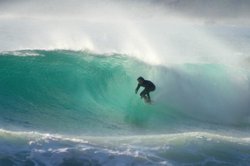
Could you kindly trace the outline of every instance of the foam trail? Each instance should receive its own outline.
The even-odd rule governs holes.
[[[225,164],[235,164],[240,163],[244,165],[249,162],[249,146],[250,142],[248,137],[235,137],[203,132],[191,132],[175,134],[157,135],[117,137],[71,137],[63,135],[56,135],[33,132],[15,132],[0,129],[0,140],[1,157],[0,162],[3,165],[12,164],[16,164],[20,165],[27,164],[33,165],[37,164],[50,165],[84,165],[88,164],[97,165],[120,165],[120,163],[128,165],[169,165],[196,164],[200,165],[208,163],[208,162],[216,165]],[[184,160],[175,154],[181,153],[186,158]],[[220,151],[225,155],[221,155],[215,147],[220,146]],[[13,144],[16,148],[11,148],[8,144]],[[202,151],[202,155],[199,154],[200,149],[207,149]]]

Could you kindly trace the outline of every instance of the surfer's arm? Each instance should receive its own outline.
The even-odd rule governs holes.
[[[138,84],[135,90],[135,93],[137,93],[140,87],[140,84]]]

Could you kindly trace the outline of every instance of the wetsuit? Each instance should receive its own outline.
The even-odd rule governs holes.
[[[147,96],[150,101],[150,97],[149,92],[154,91],[155,90],[155,86],[152,82],[148,80],[144,80],[142,84],[139,83],[136,89],[136,93],[138,91],[141,86],[145,88],[140,94],[141,97],[145,97],[147,94]]]

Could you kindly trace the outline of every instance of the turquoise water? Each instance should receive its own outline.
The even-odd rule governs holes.
[[[95,134],[99,135],[120,134],[131,134],[135,132],[142,132],[154,128],[162,129],[158,123],[168,124],[168,121],[172,121],[168,115],[174,110],[167,107],[168,111],[164,112],[164,102],[158,104],[146,105],[134,92],[137,82],[136,80],[139,74],[144,75],[148,75],[153,78],[158,69],[135,60],[121,55],[104,56],[91,54],[86,52],[62,51],[28,51],[38,55],[34,56],[14,56],[8,53],[1,56],[1,64],[3,67],[0,74],[5,76],[1,78],[1,97],[5,100],[1,100],[1,110],[5,110],[1,117],[3,121],[3,125],[10,128],[21,127],[61,133]],[[159,122],[160,117],[164,115],[164,119]],[[22,54],[27,54],[27,50],[19,53]],[[156,109],[160,111],[156,113],[152,111]],[[169,119],[167,122],[165,118]]]
[[[218,64],[184,64],[169,66],[150,65],[127,55],[117,54],[108,55],[104,54],[96,54],[86,51],[56,50],[25,50],[19,51],[2,52],[0,56],[0,123],[1,127],[0,134],[0,165],[10,164],[51,165],[118,165],[122,163],[126,165],[212,165],[247,165],[250,161],[249,120],[249,102],[250,98],[249,89],[249,73],[246,69]],[[145,104],[134,91],[137,85],[137,76],[142,76],[156,83],[156,91],[152,93],[153,105]]]

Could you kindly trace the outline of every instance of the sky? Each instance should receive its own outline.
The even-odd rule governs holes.
[[[175,12],[188,17],[197,18],[206,20],[217,21],[249,21],[250,11],[250,1],[248,0],[173,0],[172,2],[164,1],[162,0],[161,3],[165,4],[166,8],[166,10],[170,10],[175,13]]]
[[[246,24],[250,24],[250,0],[73,0],[69,1],[65,0],[0,0],[0,16],[21,16],[28,17],[42,15],[62,17],[73,16],[87,17],[89,15],[93,15],[97,16],[105,14],[114,16],[121,13],[121,9],[130,14],[132,18],[137,17],[145,18],[146,17],[156,17],[159,15],[172,16],[176,16],[189,19],[193,19],[211,23],[218,23]]]

